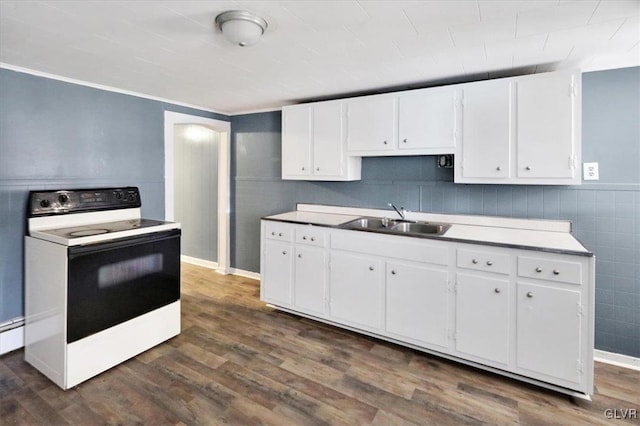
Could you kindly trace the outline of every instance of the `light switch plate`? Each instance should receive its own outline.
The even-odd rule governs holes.
[[[599,171],[598,164],[597,162],[585,163],[587,162],[583,163],[583,167],[584,173],[583,172],[584,180],[599,180]]]

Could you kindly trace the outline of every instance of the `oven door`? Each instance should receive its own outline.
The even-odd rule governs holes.
[[[179,300],[180,296],[180,230],[178,229],[83,246],[72,246],[68,248],[67,343],[73,342]]]

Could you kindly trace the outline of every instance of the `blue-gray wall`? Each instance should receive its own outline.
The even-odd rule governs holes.
[[[232,116],[232,173],[233,179],[232,266],[251,271],[259,271],[259,220],[262,216],[294,209],[297,202],[384,208],[389,201],[415,211],[492,215],[511,217],[560,219],[573,221],[574,235],[597,255],[596,299],[596,348],[640,357],[640,123],[640,68],[623,69],[583,74],[583,161],[600,162],[600,182],[571,187],[476,185],[453,184],[452,170],[437,169],[434,157],[363,158],[362,180],[358,182],[311,182],[281,181],[280,176],[280,161],[281,115],[277,112]]]
[[[105,91],[16,72],[0,68],[0,323],[23,315],[23,238],[26,224],[25,213],[28,191],[32,189],[93,187],[131,185],[140,186],[144,217],[163,219],[164,215],[164,110],[173,111],[230,121],[228,117],[156,101]]]

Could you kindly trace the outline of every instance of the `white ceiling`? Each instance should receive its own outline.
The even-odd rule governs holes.
[[[577,67],[585,71],[640,65],[640,1],[487,0],[411,1],[114,1],[0,1],[0,62],[6,67],[19,67],[231,114],[273,108],[303,100],[316,99],[395,88],[407,88]],[[226,10],[250,10],[268,20],[269,28],[258,45],[242,48],[229,44],[213,26],[215,15]]]

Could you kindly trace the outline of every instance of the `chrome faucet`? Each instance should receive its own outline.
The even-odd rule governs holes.
[[[398,214],[401,218],[402,220],[406,220],[405,216],[406,212],[406,210],[402,207],[401,206],[399,210],[394,204],[388,202],[388,206],[393,208]]]

